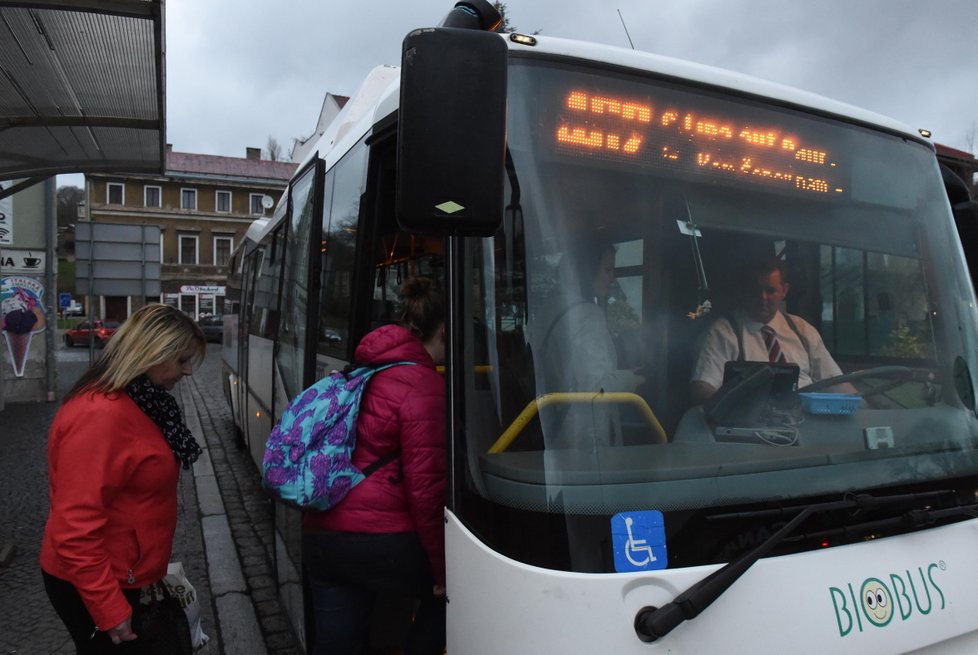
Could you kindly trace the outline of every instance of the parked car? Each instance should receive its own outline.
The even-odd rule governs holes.
[[[224,314],[215,314],[199,318],[197,322],[204,334],[206,340],[219,343],[223,341],[224,318]]]
[[[65,330],[64,335],[65,347],[72,347],[78,345],[84,346],[89,344],[90,334],[94,333],[95,346],[102,347],[107,342],[120,326],[119,321],[99,320],[95,320],[94,322],[84,321],[71,328]]]
[[[64,312],[66,316],[83,316],[85,312],[82,304],[74,300],[72,300],[67,308],[65,308]]]

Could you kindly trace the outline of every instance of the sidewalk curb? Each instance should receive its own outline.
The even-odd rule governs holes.
[[[223,500],[220,493],[196,406],[196,400],[188,385],[180,385],[181,404],[185,409],[185,422],[204,451],[193,467],[193,471],[208,571],[223,651],[227,653],[254,655],[267,655],[258,619],[251,599],[231,532]]]

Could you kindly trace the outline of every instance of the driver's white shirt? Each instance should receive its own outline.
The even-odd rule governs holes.
[[[803,319],[793,314],[791,318],[799,332],[805,337],[811,351],[807,354],[801,339],[788,323],[780,310],[768,324],[774,330],[787,362],[798,364],[800,370],[798,388],[841,374],[841,370],[826,348],[817,330]],[[730,320],[723,316],[714,322],[704,337],[690,380],[706,382],[718,390],[722,383],[725,362],[738,360],[738,340]],[[761,331],[762,323],[751,320],[741,313],[737,313],[734,320],[743,331],[743,359],[750,361],[768,361],[767,349]]]

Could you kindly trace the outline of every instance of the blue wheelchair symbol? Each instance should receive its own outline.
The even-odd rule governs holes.
[[[620,513],[612,517],[611,522],[615,569],[619,572],[626,572],[665,569],[668,564],[663,516],[659,510]]]

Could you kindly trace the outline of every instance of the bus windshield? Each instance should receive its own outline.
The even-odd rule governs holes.
[[[770,523],[715,520],[721,515],[873,489],[939,488],[978,471],[978,437],[972,373],[978,371],[975,302],[933,151],[922,142],[800,109],[636,73],[514,57],[510,67],[507,183],[503,226],[493,239],[466,239],[460,253],[464,295],[455,344],[459,393],[453,501],[457,515],[485,542],[508,557],[546,567],[585,572],[614,572],[610,519],[620,511],[662,511],[670,566],[726,561],[770,532]],[[798,539],[783,546],[788,550],[827,545]]]

